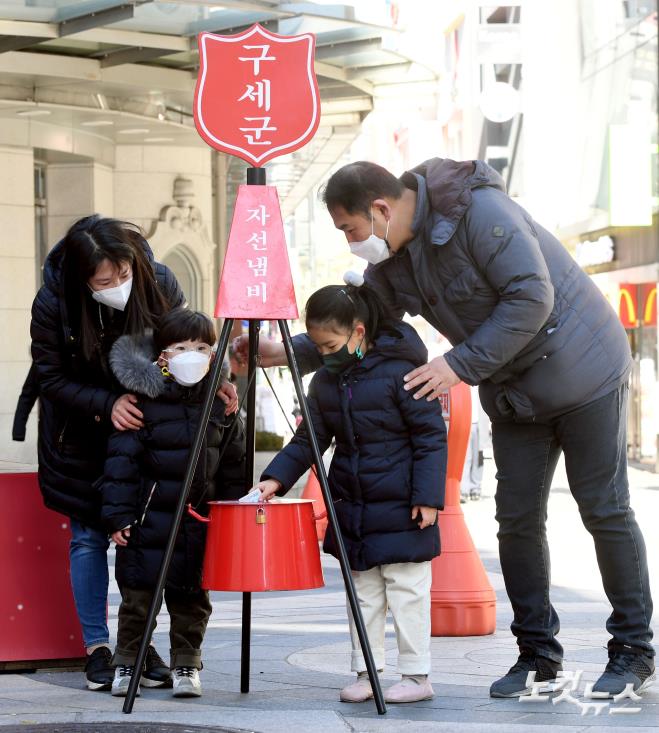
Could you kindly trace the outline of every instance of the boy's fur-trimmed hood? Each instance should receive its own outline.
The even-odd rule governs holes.
[[[113,373],[121,385],[131,392],[135,392],[153,399],[161,395],[165,389],[165,380],[159,366],[154,363],[157,357],[152,335],[123,335],[117,339],[111,349],[109,356],[109,362]]]

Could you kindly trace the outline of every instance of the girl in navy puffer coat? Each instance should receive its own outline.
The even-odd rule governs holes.
[[[404,679],[388,690],[384,698],[390,702],[411,702],[432,697],[433,691],[427,676],[430,670],[430,562],[440,551],[437,511],[443,507],[447,452],[445,426],[438,401],[417,400],[403,388],[403,375],[427,361],[427,351],[412,326],[391,318],[376,293],[367,286],[325,286],[311,296],[306,307],[306,327],[325,364],[312,378],[308,397],[313,426],[323,453],[335,437],[336,447],[329,473],[330,488],[376,665],[384,666],[384,632],[387,607],[392,608],[399,650],[398,667]],[[292,440],[266,468],[258,485],[263,499],[288,490],[313,461],[304,422]],[[359,674],[357,681],[340,691],[343,702],[361,702],[373,696],[352,616],[349,612],[353,648],[352,669]],[[329,527],[323,549],[336,556],[336,542]]]

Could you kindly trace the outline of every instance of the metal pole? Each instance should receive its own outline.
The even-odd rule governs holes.
[[[255,423],[256,393],[256,381],[253,377],[257,369],[260,322],[250,319],[249,323],[248,390],[246,406],[247,412],[246,439],[246,466],[245,487],[247,492],[252,486],[254,479]],[[242,600],[241,667],[241,678],[240,687],[241,693],[248,693],[250,682],[251,636],[251,592],[244,592]]]
[[[378,713],[382,715],[387,712],[380,683],[363,619],[345,549],[328,483],[324,465],[311,419],[298,366],[295,358],[288,324],[284,319],[278,322],[302,413],[314,460],[327,512],[328,521],[333,531],[345,586],[372,688]]]
[[[218,347],[212,367],[194,440],[190,452],[182,488],[163,557],[136,660],[135,667],[123,706],[123,712],[128,714],[132,711],[147,652],[171,561],[176,539],[185,510],[185,506],[205,435],[215,395],[220,381],[222,365],[233,323],[233,319],[226,319],[223,325]]]
[[[258,350],[258,341],[260,325],[259,321],[249,320],[249,332],[248,382],[249,386],[247,398],[246,449],[246,468],[245,487],[247,491],[253,486],[255,434],[256,381],[252,377],[257,368]],[[241,667],[241,678],[240,687],[241,693],[249,693],[249,684],[251,652],[251,592],[244,592],[242,599]],[[246,178],[247,185],[266,185],[266,172],[264,168],[249,167],[247,171]]]

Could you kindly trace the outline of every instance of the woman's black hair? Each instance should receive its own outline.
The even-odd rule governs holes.
[[[189,340],[198,340],[211,346],[215,345],[216,333],[214,325],[210,318],[204,313],[181,307],[177,307],[171,310],[160,319],[154,331],[154,344],[156,352],[159,353],[173,344]]]
[[[143,333],[148,328],[153,328],[158,318],[170,309],[156,282],[153,268],[146,255],[142,233],[136,225],[96,214],[74,222],[63,239],[63,286],[69,314],[73,324],[79,323],[81,347],[84,359],[89,362],[94,358],[99,342],[95,316],[98,305],[93,301],[88,283],[102,261],[107,260],[117,267],[124,263],[130,264],[133,278],[130,297],[124,311],[123,332],[131,334]]]
[[[376,292],[367,285],[358,286],[350,285],[328,285],[314,292],[307,301],[305,318],[307,329],[314,326],[331,326],[335,325],[344,330],[351,331],[356,320],[364,322],[367,340],[373,342],[381,332],[394,328],[396,320],[388,307]]]
[[[402,182],[382,166],[366,161],[357,161],[344,166],[334,173],[320,192],[321,199],[326,205],[330,212],[340,206],[349,214],[361,213],[368,215],[373,201],[379,198],[387,197],[398,200],[402,195],[405,188]]]

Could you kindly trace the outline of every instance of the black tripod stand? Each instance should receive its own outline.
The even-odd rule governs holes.
[[[190,453],[178,505],[175,512],[135,664],[135,672],[132,676],[123,707],[123,713],[131,713],[150,641],[173,553],[175,542],[186,507],[187,498],[201,450],[214,398],[219,385],[222,363],[227,350],[234,320],[226,319],[223,324],[217,351],[208,382],[198,426]],[[387,712],[372,654],[332,499],[322,458],[310,414],[294,352],[288,324],[285,320],[277,320],[298,398],[327,512],[328,521],[334,533],[339,556],[339,561],[349,602],[373,691],[376,705],[379,715]],[[248,392],[247,399],[247,434],[246,491],[253,485],[254,457],[255,383],[253,377],[257,368],[258,356],[259,321],[249,320]],[[251,593],[243,593],[241,672],[241,692],[249,692],[251,617]],[[265,185],[265,170],[250,168],[247,173],[247,184]]]

